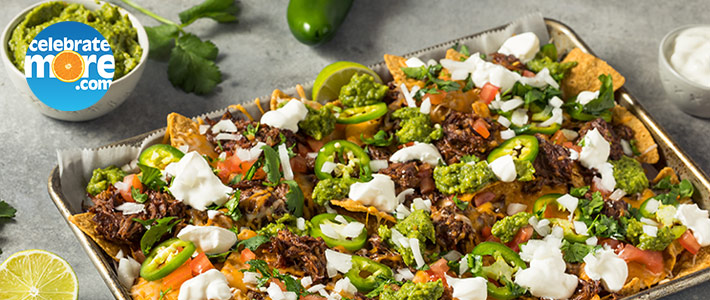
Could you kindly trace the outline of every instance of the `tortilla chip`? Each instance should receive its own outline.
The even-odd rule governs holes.
[[[617,105],[612,109],[613,117],[612,117],[614,124],[622,124],[632,129],[634,133],[634,138],[637,142],[636,146],[641,154],[639,160],[644,163],[654,164],[658,162],[660,157],[658,151],[655,141],[648,130],[638,118],[622,106]]]
[[[576,67],[572,68],[562,81],[562,90],[567,97],[573,97],[583,91],[597,91],[601,87],[601,83],[598,78],[601,74],[608,74],[612,76],[613,86],[615,91],[623,85],[625,81],[624,77],[604,61],[590,54],[584,53],[580,48],[575,48],[566,56],[563,62],[575,61],[578,63]]]
[[[413,86],[418,85],[420,88],[425,86],[425,83],[423,81],[410,78],[407,77],[404,72],[401,68],[406,66],[406,60],[404,57],[386,54],[385,53],[384,59],[388,69],[393,77],[395,82],[399,87],[403,82],[407,88],[407,89],[411,90]]]
[[[618,293],[617,291],[618,294],[623,296],[628,295],[634,294],[640,291],[640,290],[644,288],[643,284],[639,278],[638,277],[634,277],[629,280],[622,288]]]
[[[278,89],[275,89],[272,93],[270,103],[270,110],[275,110],[277,109],[279,104],[282,102],[292,99],[293,97],[289,96],[289,95]]]
[[[656,184],[657,183],[664,178],[670,176],[670,180],[671,184],[679,184],[680,182],[678,177],[674,170],[671,168],[666,166],[661,170],[659,172],[656,177],[652,180],[652,183]]]
[[[448,48],[446,53],[445,58],[457,61],[461,61],[466,59],[469,57],[452,48]]]
[[[676,279],[693,273],[710,267],[710,247],[702,247],[694,258],[689,252],[685,252],[678,258],[678,263],[674,271],[675,271],[676,276],[673,278]]]
[[[119,251],[123,250],[123,253],[130,253],[130,251],[127,247],[123,247],[119,245],[109,241],[100,236],[96,230],[96,223],[92,220],[95,214],[89,212],[85,213],[73,215],[69,217],[69,221],[75,225],[83,232],[87,235],[94,241],[109,255],[116,260],[118,260],[116,257]]]
[[[178,148],[182,146],[188,146],[188,151],[196,151],[202,155],[206,155],[214,159],[218,157],[218,155],[214,150],[214,146],[208,142],[205,136],[199,134],[199,125],[191,119],[176,113],[170,113],[167,118],[167,124],[166,137],[172,146]]]

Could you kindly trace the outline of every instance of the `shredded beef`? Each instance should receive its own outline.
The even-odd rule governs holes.
[[[427,194],[433,191],[435,186],[433,178],[433,170],[429,164],[419,161],[411,161],[403,163],[391,163],[387,168],[379,170],[379,173],[389,175],[395,183],[396,192],[399,193],[404,190],[411,188],[418,190],[423,194]]]
[[[367,145],[367,150],[369,155],[372,160],[389,160],[389,159],[392,154],[392,153],[388,148],[384,147],[379,147],[371,145]]]
[[[436,243],[444,249],[455,249],[462,253],[468,253],[473,250],[475,231],[471,221],[468,217],[461,213],[461,210],[450,200],[442,202],[443,205],[432,206],[432,211],[431,215],[432,221],[435,227],[436,237]]]
[[[246,294],[247,298],[251,300],[264,300],[266,299],[264,295],[261,293],[256,291],[250,290],[248,290]]]
[[[574,293],[569,299],[576,300],[586,300],[591,299],[601,291],[600,281],[595,281],[579,279],[577,287]]]
[[[459,299],[453,297],[453,287],[452,287],[449,285],[444,285],[444,290],[442,296],[437,300],[450,300]]]
[[[610,146],[610,158],[613,160],[618,160],[624,155],[623,150],[620,143],[620,139],[613,129],[612,125],[600,118],[587,122],[580,128],[579,133],[579,141],[584,138],[585,134],[590,130],[596,128],[601,135],[605,140],[609,142]]]
[[[536,180],[525,184],[525,191],[530,192],[539,190],[543,186],[551,186],[568,184],[572,181],[574,171],[573,163],[569,158],[569,150],[562,146],[551,143],[544,135],[536,134],[538,142],[538,154],[533,163],[535,171]]]
[[[212,133],[212,128],[219,120],[215,121],[208,118],[205,121],[210,127],[205,134],[208,141],[216,146],[214,150],[218,153],[230,151],[234,151],[236,148],[249,149],[256,145],[258,142],[262,142],[272,147],[281,143],[282,139],[282,135],[289,147],[296,143],[303,143],[304,141],[302,136],[296,134],[290,130],[277,128],[257,122],[238,119],[228,111],[222,116],[220,120],[232,120],[237,129],[237,132],[231,133],[239,136],[237,140],[226,140],[218,141],[216,138],[217,134]],[[248,136],[246,134],[247,129],[250,125],[253,128],[258,128],[256,134]]]
[[[386,265],[392,268],[401,268],[405,266],[400,254],[389,247],[378,234],[372,234],[368,239],[365,247],[357,251],[356,254],[360,256],[366,257],[372,260]]]
[[[326,277],[326,263],[325,250],[328,248],[322,238],[315,238],[308,236],[299,236],[287,230],[280,230],[278,234],[271,239],[272,250],[277,256],[277,267],[292,267],[303,272],[312,278],[315,283],[323,282]]]
[[[605,199],[603,207],[601,213],[618,220],[621,216],[625,215],[627,208],[627,203],[622,200],[617,200]]]
[[[442,124],[444,134],[442,139],[436,141],[435,145],[440,151],[447,163],[452,164],[458,162],[462,156],[469,155],[475,155],[483,160],[487,152],[500,145],[501,140],[498,133],[501,127],[499,123],[490,121],[470,113],[464,113],[451,111]],[[482,120],[486,125],[490,134],[486,139],[474,130],[474,123],[478,120]]]
[[[387,85],[389,89],[386,94],[386,95],[383,100],[384,101],[388,103],[398,99],[401,95],[400,91],[398,87],[394,81],[390,81]]]
[[[525,65],[518,58],[513,55],[507,55],[500,53],[494,53],[490,55],[493,63],[500,65],[512,71],[517,71],[521,72],[527,69]]]
[[[289,212],[286,205],[286,195],[289,190],[288,184],[284,183],[278,185],[274,187],[264,185],[262,180],[254,180],[250,181],[242,181],[230,186],[241,191],[239,205],[241,211],[248,221],[247,225],[253,229],[257,229],[269,222],[272,222]]]
[[[630,141],[635,138],[634,136],[634,132],[630,127],[623,125],[619,124],[621,125],[615,125],[613,128],[614,131],[620,139],[624,139],[628,141]]]
[[[187,206],[181,202],[174,199],[170,194],[147,190],[148,199],[144,204],[145,211],[137,214],[125,215],[121,212],[114,209],[124,203],[125,201],[115,187],[110,186],[109,189],[91,198],[94,204],[89,211],[95,214],[94,219],[97,226],[97,233],[108,240],[115,243],[127,245],[133,249],[139,249],[139,242],[145,230],[143,225],[133,220],[135,218],[143,220],[156,219],[173,216],[182,219],[187,215]],[[178,228],[182,225],[178,224]]]

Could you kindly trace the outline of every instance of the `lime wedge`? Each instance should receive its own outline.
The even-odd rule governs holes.
[[[342,86],[346,85],[354,74],[366,73],[374,77],[376,83],[382,83],[381,78],[371,69],[361,64],[348,61],[339,61],[326,66],[318,75],[315,81],[312,91],[312,97],[314,101],[320,101],[318,102],[333,100],[338,98]]]
[[[11,256],[0,265],[0,299],[12,300],[33,299],[74,300],[78,298],[78,283],[77,278],[72,268],[65,260],[54,254],[43,250],[27,250],[16,253]]]

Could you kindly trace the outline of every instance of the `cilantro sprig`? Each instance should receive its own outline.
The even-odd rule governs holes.
[[[220,23],[232,23],[237,21],[236,15],[239,10],[234,0],[207,0],[179,13],[180,22],[179,24],[156,14],[130,0],[120,0],[128,5],[164,24],[152,27],[148,26],[144,27],[150,42],[150,57],[157,60],[168,60],[168,77],[173,86],[177,87],[188,93],[203,94],[210,93],[222,80],[222,74],[215,62],[219,51],[216,45],[210,41],[204,41],[183,29],[199,19],[208,18]]]
[[[0,199],[0,220],[4,221],[5,220],[10,219],[15,217],[17,210],[4,201]],[[0,248],[0,254],[2,254],[2,250]]]

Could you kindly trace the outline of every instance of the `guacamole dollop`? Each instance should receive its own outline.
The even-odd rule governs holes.
[[[356,179],[348,177],[342,178],[329,178],[319,181],[316,185],[313,191],[313,199],[315,203],[322,206],[326,205],[331,200],[340,200],[346,198],[348,195],[350,187],[353,183],[357,181]]]
[[[613,168],[613,174],[617,184],[617,187],[623,190],[628,194],[633,194],[641,192],[649,185],[649,182],[640,163],[634,159],[624,155],[622,158],[616,161],[611,161]]]
[[[443,295],[444,289],[442,281],[440,280],[421,283],[416,283],[409,281],[402,285],[400,289],[396,291],[388,286],[384,289],[380,295],[380,300],[425,300],[438,299]]]
[[[416,210],[408,216],[394,225],[391,229],[382,224],[378,229],[378,234],[385,240],[389,241],[401,255],[405,263],[409,266],[415,266],[416,262],[411,247],[404,247],[398,243],[392,242],[392,231],[393,229],[397,231],[407,238],[416,238],[419,242],[421,253],[424,253],[426,240],[427,241],[435,242],[435,228],[430,217],[428,212],[424,210]]]
[[[13,30],[11,38],[8,43],[12,62],[19,70],[24,72],[25,56],[30,43],[39,32],[53,24],[64,21],[71,21],[80,22],[91,26],[101,33],[109,43],[113,51],[115,62],[115,68],[114,79],[119,79],[137,66],[143,51],[138,42],[136,30],[127,16],[119,14],[118,7],[106,3],[98,10],[92,11],[80,4],[57,1],[40,4],[36,8],[29,12],[23,21]]]
[[[671,227],[665,226],[659,229],[655,237],[644,233],[643,228],[643,223],[633,218],[623,219],[622,222],[626,223],[626,237],[628,241],[637,247],[642,250],[663,251],[674,241],[675,237],[671,230]]]
[[[112,185],[121,180],[126,176],[125,172],[115,166],[110,166],[104,169],[97,168],[93,171],[92,176],[86,188],[87,193],[93,196],[98,194],[108,189],[109,185]]]
[[[446,166],[441,165],[436,167],[433,175],[437,189],[444,194],[460,194],[476,192],[490,183],[496,180],[497,177],[489,167],[486,161],[481,161],[475,164],[463,162]]]
[[[491,230],[492,235],[499,238],[503,243],[507,243],[513,240],[514,237],[521,228],[527,225],[530,218],[532,214],[525,212],[520,212],[512,216],[508,216],[497,222],[493,226]]]
[[[308,112],[306,118],[298,123],[298,127],[306,134],[312,137],[316,140],[320,140],[331,133],[335,127],[336,119],[334,115],[328,107],[324,106],[317,110],[310,107],[311,106],[306,105]]]
[[[428,114],[421,113],[419,108],[413,107],[405,107],[397,110],[392,114],[392,118],[396,119],[400,119],[400,129],[395,134],[401,144],[412,142],[416,142],[429,143],[435,140],[441,139],[443,135],[443,130],[439,124],[432,125],[431,119]]]
[[[370,105],[378,103],[386,94],[389,89],[387,86],[375,82],[373,76],[364,73],[362,74],[353,74],[349,83],[341,87],[339,98],[342,104],[347,107],[358,107]]]
[[[309,221],[305,222],[306,226],[305,230],[299,230],[296,225],[297,221],[296,217],[292,215],[287,213],[282,217],[262,228],[257,231],[257,234],[268,237],[269,238],[278,235],[278,232],[282,230],[288,230],[298,235],[303,236],[309,232],[311,225]]]

